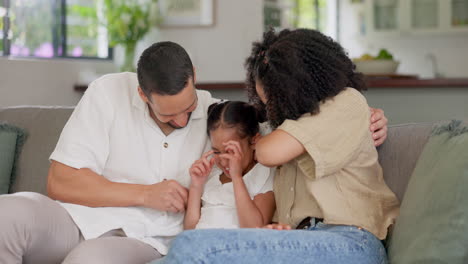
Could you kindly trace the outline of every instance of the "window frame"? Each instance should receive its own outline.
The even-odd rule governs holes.
[[[6,10],[6,14],[3,18],[3,33],[2,37],[3,47],[3,52],[0,57],[25,58],[44,60],[66,59],[83,60],[112,61],[114,57],[114,51],[112,47],[108,46],[108,55],[106,58],[102,58],[91,56],[84,56],[76,57],[67,55],[67,10],[66,6],[67,2],[66,0],[56,0],[51,2],[51,6],[52,5],[60,4],[60,17],[55,17],[54,19],[59,21],[58,23],[54,23],[51,28],[53,32],[52,40],[54,53],[53,57],[48,58],[33,56],[25,56],[11,55],[11,43],[8,37],[10,29],[10,18],[11,0],[3,0],[3,6]],[[55,52],[60,48],[63,50],[62,55],[59,55]],[[60,27],[60,36],[55,29],[55,27]]]

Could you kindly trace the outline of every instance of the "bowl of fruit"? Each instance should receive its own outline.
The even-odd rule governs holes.
[[[388,75],[395,74],[400,62],[393,59],[393,55],[385,49],[381,49],[377,56],[373,56],[367,53],[358,58],[353,59],[353,61],[356,66],[357,71],[367,75]]]

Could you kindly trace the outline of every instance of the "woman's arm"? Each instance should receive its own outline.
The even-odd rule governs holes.
[[[273,167],[281,165],[286,163],[290,161],[304,153],[305,149],[303,145],[294,137],[283,130],[278,129],[263,137],[257,142],[256,147],[256,155],[257,161],[265,166],[269,167]]]
[[[189,189],[188,206],[187,204],[186,214],[184,220],[184,230],[192,229],[196,229],[195,228],[199,221],[201,213],[201,199],[203,192],[203,187],[200,187],[191,185]]]
[[[279,166],[288,162],[301,155],[305,152],[305,148],[295,137],[280,129],[276,129],[276,130],[260,139],[256,145],[256,153],[257,161],[262,164],[269,167]],[[381,145],[386,139],[388,130],[387,125],[388,121],[384,114],[383,110],[379,109],[370,108],[371,114],[371,124],[370,129],[373,133],[374,144],[377,146]]]
[[[265,193],[256,195],[253,200],[251,199],[244,182],[242,178],[233,178],[233,183],[235,195],[236,205],[240,227],[243,228],[256,228],[264,226],[270,223],[274,213],[275,209],[275,204],[274,195],[272,191]]]

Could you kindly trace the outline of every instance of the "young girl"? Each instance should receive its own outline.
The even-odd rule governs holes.
[[[212,150],[206,153],[197,161],[193,164],[189,171],[191,178],[187,210],[184,222],[184,229],[226,228],[253,228],[263,226],[271,222],[275,207],[274,196],[272,191],[274,170],[257,163],[255,159],[255,145],[260,136],[259,131],[259,122],[256,109],[252,106],[243,102],[228,101],[213,104],[209,108],[207,130],[211,140]]]
[[[251,55],[247,60],[247,85],[250,101],[265,108],[269,122],[274,130],[256,143],[256,156],[259,163],[268,166],[279,166],[273,183],[276,203],[275,224],[266,226],[270,229],[205,230],[184,232],[175,239],[168,254],[161,263],[358,263],[387,263],[385,249],[381,241],[387,237],[388,229],[398,215],[399,204],[397,198],[385,183],[369,126],[370,112],[365,97],[359,92],[366,88],[362,74],[355,72],[355,67],[341,46],[330,38],[315,30],[300,29],[282,31],[278,34],[272,31],[266,32],[262,41],[254,44]]]

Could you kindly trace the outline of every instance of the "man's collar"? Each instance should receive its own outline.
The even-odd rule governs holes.
[[[193,111],[191,119],[199,119],[205,117],[205,114],[203,110],[204,108],[204,102],[202,97],[203,95],[197,90],[196,89],[197,97],[197,106],[195,110]]]
[[[143,112],[145,111],[147,106],[145,102],[143,101],[138,92],[138,87],[136,87],[136,88],[133,92],[132,105],[138,109],[142,110]]]

